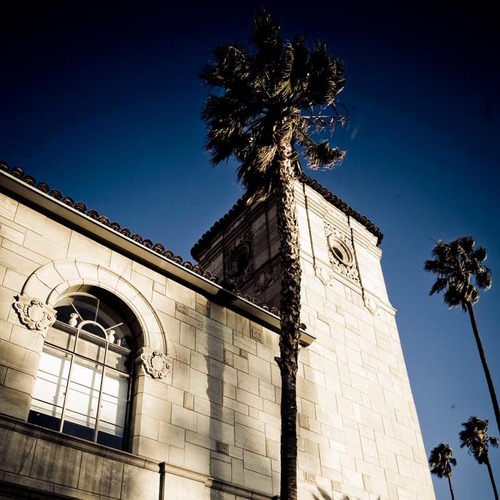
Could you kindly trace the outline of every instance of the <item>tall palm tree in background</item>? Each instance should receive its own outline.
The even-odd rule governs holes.
[[[448,444],[441,443],[432,450],[429,459],[429,465],[431,469],[431,473],[437,475],[438,478],[447,477],[452,500],[455,499],[451,480],[452,470],[452,466],[457,466],[457,460],[453,456],[453,452],[451,448]]]
[[[325,45],[319,42],[310,50],[302,37],[298,36],[291,42],[282,40],[281,29],[269,14],[263,11],[255,15],[250,42],[255,46],[252,52],[238,45],[225,45],[214,49],[214,62],[203,68],[199,77],[213,89],[202,109],[202,117],[208,127],[206,148],[211,154],[211,162],[215,165],[234,157],[239,163],[237,177],[246,189],[247,202],[250,204],[271,195],[276,195],[281,264],[280,356],[276,360],[280,368],[282,387],[281,416],[281,499],[297,499],[296,377],[297,373],[300,330],[300,306],[301,272],[294,181],[300,177],[299,153],[306,155],[310,168],[332,167],[343,159],[344,152],[330,146],[327,140],[317,143],[309,134],[311,127],[316,131],[331,130],[344,119],[337,110],[336,96],[344,87],[344,65],[330,56]]]
[[[483,263],[487,257],[486,248],[480,247],[474,250],[475,240],[470,236],[456,238],[450,244],[439,240],[432,251],[434,259],[425,261],[424,270],[437,274],[437,278],[430,291],[430,295],[444,291],[443,300],[450,308],[461,306],[462,310],[468,312],[491,398],[498,429],[500,433],[500,410],[493,382],[477,325],[473,306],[479,299],[478,288],[485,291],[492,286],[492,277],[491,270]],[[470,282],[473,277],[476,285]]]
[[[488,419],[482,420],[477,417],[473,416],[467,421],[461,425],[465,428],[459,433],[461,443],[460,447],[467,447],[469,455],[473,455],[479,464],[486,464],[495,497],[495,500],[499,500],[498,492],[496,486],[489,458],[489,446],[498,447],[498,438],[487,435],[488,423]]]

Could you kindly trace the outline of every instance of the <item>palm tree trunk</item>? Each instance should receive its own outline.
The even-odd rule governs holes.
[[[454,492],[453,489],[451,480],[451,476],[447,476],[451,496],[451,500],[455,500]]]
[[[466,306],[468,311],[473,331],[486,379],[492,402],[498,430],[500,434],[500,409],[492,379],[487,362],[481,339],[477,325],[473,306],[470,302],[466,302]]]
[[[291,157],[291,148],[290,141],[281,141],[279,156],[280,161],[279,170],[279,188],[277,204],[277,221],[280,238],[281,266],[282,279],[281,286],[281,310],[280,355],[276,360],[280,369],[282,386],[281,407],[281,480],[280,498],[288,500],[295,500],[297,496],[297,407],[296,380],[298,368],[298,358],[300,331],[300,300],[301,274],[299,246],[299,239],[294,186],[295,175]]]
[[[498,492],[497,489],[494,478],[493,473],[489,459],[488,458],[485,462],[485,463],[487,466],[490,479],[492,486],[494,492],[495,500],[499,500]]]

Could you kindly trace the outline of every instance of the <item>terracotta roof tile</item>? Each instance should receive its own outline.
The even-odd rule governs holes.
[[[29,175],[25,175],[24,171],[20,166],[15,166],[10,170],[7,163],[0,161],[0,170],[3,171],[48,195],[95,220],[99,223],[148,248],[168,259],[205,278],[215,282],[217,281],[217,277],[197,264],[193,264],[189,261],[185,261],[179,256],[174,254],[171,250],[165,249],[164,245],[160,243],[153,243],[152,240],[143,238],[141,235],[136,233],[132,234],[128,228],[122,228],[119,223],[113,222],[107,217],[92,209],[87,210],[86,205],[82,202],[75,202],[72,198],[65,196],[58,189],[51,189],[44,181],[37,184],[35,178]]]
[[[84,202],[76,202],[68,196],[64,197],[60,190],[50,189],[49,185],[43,182],[36,182],[35,178],[29,175],[25,175],[24,170],[20,166],[15,166],[10,170],[7,163],[0,161],[0,170],[5,172],[55,199],[95,220],[99,223],[146,247],[168,259],[205,278],[217,283],[220,279],[200,266],[184,260],[160,243],[154,243],[148,239],[144,239],[141,235],[136,233],[132,234],[130,230],[116,222],[111,222],[109,218],[92,209],[88,209]],[[301,180],[321,194],[328,201],[345,213],[357,220],[378,238],[379,244],[383,236],[379,229],[369,220],[352,209],[344,202],[324,188],[318,183],[303,174]],[[218,221],[207,231],[193,247],[191,251],[192,256],[197,260],[198,251],[221,229],[225,227],[239,215],[246,205],[244,196]],[[234,294],[278,316],[280,314],[278,308],[270,307],[251,296],[245,295],[233,290]],[[301,325],[304,330],[305,325]]]
[[[377,244],[380,244],[383,238],[381,230],[377,227],[366,217],[360,214],[350,207],[338,197],[319,184],[318,182],[304,174],[301,174],[300,181],[309,186],[323,196],[329,202],[340,210],[360,223],[377,238]],[[245,197],[243,197],[218,221],[206,232],[202,236],[195,245],[191,248],[191,254],[197,261],[202,250],[217,233],[225,228],[241,214],[245,206]]]

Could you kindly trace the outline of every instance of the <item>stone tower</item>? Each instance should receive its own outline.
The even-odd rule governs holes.
[[[302,267],[302,319],[310,344],[299,354],[298,397],[299,488],[301,497],[309,498],[306,493],[332,489],[352,498],[373,499],[434,499],[434,495],[421,434],[395,320],[395,311],[389,301],[381,266],[381,232],[369,221],[311,179],[304,176],[296,184]],[[255,300],[272,309],[280,306],[280,262],[275,203],[272,198],[247,208],[242,200],[206,233],[192,249],[192,255],[206,269],[224,279],[224,286],[251,300]]]

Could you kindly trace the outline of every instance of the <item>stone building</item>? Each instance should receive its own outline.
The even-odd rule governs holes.
[[[270,499],[279,494],[280,376],[274,357],[278,355],[280,276],[274,200],[247,207],[240,201],[193,246],[192,255],[200,264],[193,264],[120,225],[16,169],[1,163],[0,184],[0,498],[156,499]],[[303,276],[302,332],[298,386],[299,499],[432,500],[434,493],[395,320],[395,312],[388,298],[381,267],[380,232],[374,225],[308,177],[296,182]]]

